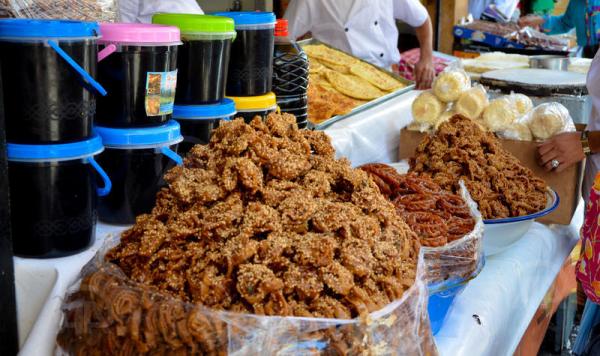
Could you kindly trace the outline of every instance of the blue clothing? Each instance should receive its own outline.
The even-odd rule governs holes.
[[[600,33],[600,0],[570,0],[567,8],[564,14],[559,16],[544,16],[545,23],[542,27],[548,34],[560,34],[568,32],[572,29],[576,28],[577,44],[581,46],[592,45],[598,44],[598,36]]]

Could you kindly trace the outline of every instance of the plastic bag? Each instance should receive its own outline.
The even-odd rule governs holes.
[[[465,71],[460,61],[456,61],[449,64],[434,80],[432,86],[433,93],[438,97],[438,99],[444,102],[453,102],[457,100],[464,91],[468,90],[471,86],[471,80],[469,76]]]
[[[463,180],[459,183],[461,188],[460,195],[470,208],[472,215],[476,222],[473,230],[462,238],[440,247],[421,247],[421,253],[424,258],[424,276],[429,286],[429,290],[433,292],[444,289],[448,286],[463,282],[473,278],[479,273],[482,268],[484,263],[483,244],[483,237],[484,227],[482,217],[477,207],[477,203],[474,202],[465,186]]]
[[[567,108],[561,104],[556,102],[552,102],[550,103],[544,103],[536,107],[523,117],[522,122],[527,124],[532,133],[534,139],[541,141],[546,140],[560,133],[577,131],[573,120]]]
[[[129,280],[118,267],[104,260],[104,253],[112,246],[108,246],[83,268],[79,280],[71,287],[63,305],[63,315],[62,326],[57,338],[57,353],[62,355],[99,354],[124,354],[132,355],[153,353],[166,354],[174,352],[178,354],[237,355],[309,355],[320,354],[436,355],[437,351],[431,334],[426,307],[427,293],[423,277],[423,253],[420,254],[416,282],[404,294],[402,298],[371,314],[365,319],[342,320],[293,317],[269,317],[212,310],[199,305],[189,304]]]
[[[98,22],[113,22],[117,20],[118,16],[118,4],[117,0],[0,0],[0,9],[6,11],[9,17],[24,18],[53,19],[68,19]]]

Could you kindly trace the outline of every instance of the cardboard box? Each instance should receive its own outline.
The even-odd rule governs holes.
[[[574,166],[570,167],[561,173],[551,172],[547,172],[537,164],[537,142],[518,141],[499,139],[505,149],[519,159],[523,165],[531,169],[535,175],[543,179],[558,195],[560,199],[560,203],[557,209],[551,214],[536,220],[545,224],[556,224],[569,225],[579,202],[581,195],[581,181],[584,164],[581,162]],[[415,150],[426,134],[414,131],[410,131],[406,129],[402,129],[400,135],[399,160],[408,159],[414,155]]]

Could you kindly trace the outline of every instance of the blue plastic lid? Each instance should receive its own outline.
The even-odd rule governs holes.
[[[104,149],[100,136],[96,135],[93,138],[83,141],[61,144],[53,144],[35,145],[7,143],[7,156],[9,161],[32,162],[39,162],[62,161],[87,158],[101,153]]]
[[[236,26],[251,25],[276,24],[276,17],[274,13],[270,12],[249,12],[221,12],[215,13],[212,15],[223,16],[233,18]]]
[[[183,138],[180,132],[180,125],[175,120],[172,120],[160,126],[144,128],[113,128],[96,126],[94,130],[101,136],[104,146],[108,148],[126,148],[130,149],[158,147],[175,144],[181,142]]]
[[[91,36],[95,37],[99,35],[99,25],[94,22],[86,22],[70,20],[33,19],[32,19],[0,19],[0,38],[24,38],[65,37],[87,37]]]
[[[173,118],[178,119],[194,119],[198,120],[205,119],[221,118],[230,117],[236,114],[235,104],[233,100],[226,98],[217,104],[207,105],[174,105]]]

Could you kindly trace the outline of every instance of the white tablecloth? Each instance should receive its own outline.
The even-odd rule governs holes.
[[[506,251],[488,259],[482,273],[458,296],[445,324],[436,339],[441,354],[450,356],[512,355],[531,319],[576,241],[577,231],[582,219],[575,219],[571,226],[558,229],[552,229],[536,223],[523,239]],[[23,310],[32,306],[24,303],[30,293],[36,293],[36,286],[26,282],[33,280],[30,276],[40,270],[57,271],[56,282],[49,292],[40,290],[39,293],[49,293],[37,319],[29,320],[33,326],[27,335],[23,335],[21,355],[43,356],[52,354],[60,320],[60,306],[67,287],[74,282],[81,268],[97,251],[107,233],[116,233],[123,228],[100,225],[98,229],[97,242],[90,250],[73,257],[51,260],[31,260],[16,258],[18,302]],[[410,106],[417,93],[411,92],[387,102],[378,108],[366,111],[355,117],[335,124],[326,131],[332,138],[339,156],[347,156],[355,166],[368,162],[396,162],[400,130],[411,120]],[[480,326],[472,316],[477,315],[481,321]]]

